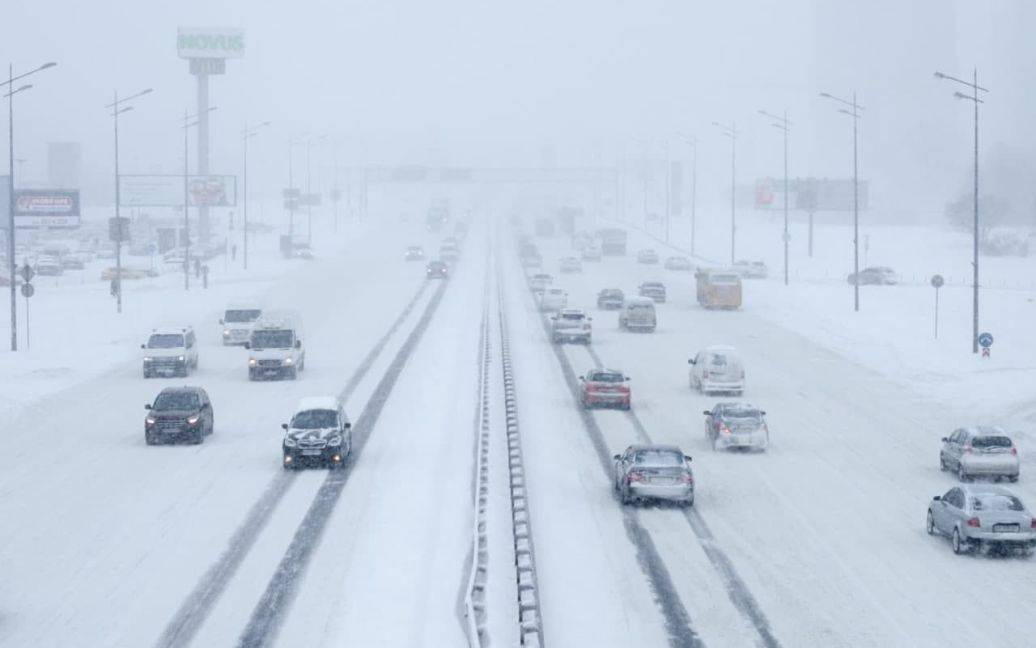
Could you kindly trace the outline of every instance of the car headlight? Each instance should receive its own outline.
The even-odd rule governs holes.
[[[181,355],[177,357],[178,362],[179,361],[182,362],[185,360],[185,356]]]
[[[290,357],[288,357],[284,359],[284,364],[288,365],[292,365],[294,363],[294,359]]]
[[[192,426],[197,424],[200,420],[200,416],[199,415],[195,415],[187,418],[187,423]]]
[[[224,329],[222,334],[223,334],[224,337],[228,337],[230,335],[230,331],[228,329]]]
[[[156,423],[156,419],[152,417],[147,417],[145,421],[148,426],[153,425]]]
[[[254,358],[249,358],[248,363],[250,367],[255,367],[257,364],[257,360]]]
[[[152,362],[154,358],[146,356],[143,358],[143,362],[148,363]]]
[[[297,447],[297,442],[294,438],[290,437],[285,437],[283,443],[285,447]]]
[[[340,435],[334,435],[336,436],[329,437],[327,441],[327,445],[332,446],[340,446],[343,440]]]

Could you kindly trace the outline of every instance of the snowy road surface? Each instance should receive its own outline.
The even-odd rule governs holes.
[[[262,304],[299,310],[306,321],[307,368],[297,382],[248,382],[243,349],[218,347],[215,335],[203,334],[200,371],[186,380],[142,380],[138,360],[122,360],[55,393],[25,396],[6,426],[9,443],[0,460],[0,545],[5,577],[0,593],[0,646],[180,646],[466,646],[462,603],[471,556],[480,331],[488,311],[492,370],[499,373],[499,317],[505,318],[514,366],[545,646],[1027,646],[1035,628],[1030,609],[1036,594],[1036,562],[1022,557],[953,556],[947,542],[924,534],[927,501],[956,483],[936,465],[938,438],[964,422],[949,404],[781,326],[754,305],[737,312],[704,312],[694,302],[692,276],[609,257],[555,281],[594,316],[593,346],[551,347],[525,283],[508,226],[475,223],[465,242],[464,256],[447,282],[427,282],[422,264],[401,262],[402,246],[417,242],[434,251],[440,239],[409,223],[357,229],[335,251],[281,277],[272,271],[261,293]],[[717,402],[689,389],[686,360],[702,347],[719,343],[737,346],[746,363],[746,399],[768,412],[772,445],[766,454],[714,453],[704,439],[702,411]],[[512,533],[499,375],[491,374],[488,621],[493,646],[516,643]],[[345,470],[284,472],[279,457],[280,427],[300,397],[341,394],[358,436],[353,461]],[[610,457],[634,442],[676,443],[693,456],[698,490],[694,508],[620,505],[610,486]],[[203,385],[215,403],[216,433],[199,446],[145,446],[142,408],[164,385]],[[592,308],[597,290],[614,286],[632,293],[641,279],[665,280],[670,301],[660,306],[657,333],[621,333],[614,314]],[[580,410],[573,397],[574,376],[597,364],[621,370],[632,378],[633,412]],[[227,295],[216,290],[182,312],[199,331],[212,332]],[[559,238],[537,240],[550,273],[569,245]],[[1026,462],[1014,490],[1036,505]],[[651,242],[632,232],[631,250]],[[768,304],[777,285],[763,284]]]

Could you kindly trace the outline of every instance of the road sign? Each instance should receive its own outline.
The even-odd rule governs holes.
[[[36,274],[33,268],[27,263],[19,269],[19,273],[25,282],[31,281]]]
[[[989,348],[993,345],[994,339],[992,335],[988,332],[984,332],[979,335],[978,339],[979,345],[985,349]]]
[[[930,282],[933,288],[937,289],[941,288],[944,284],[944,279],[941,275],[937,274],[931,277]]]
[[[27,299],[33,296],[35,291],[34,286],[29,283],[24,283],[21,287],[21,294]]]

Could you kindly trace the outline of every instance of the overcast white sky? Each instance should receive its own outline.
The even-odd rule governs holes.
[[[700,1],[532,0],[516,3],[474,1],[307,0],[279,3],[242,0],[180,0],[174,3],[104,0],[7,0],[0,12],[0,61],[12,60],[16,71],[55,59],[60,66],[34,77],[35,88],[17,98],[18,157],[27,158],[26,179],[44,179],[46,141],[81,140],[89,179],[104,178],[111,166],[111,121],[104,107],[115,88],[124,93],[155,87],[123,121],[125,172],[177,171],[182,148],[177,118],[195,102],[193,79],[174,50],[177,25],[243,27],[247,34],[247,57],[228,62],[228,75],[213,79],[213,172],[238,173],[240,149],[237,133],[245,121],[272,120],[275,126],[255,142],[257,176],[275,187],[283,182],[288,135],[329,132],[340,142],[343,160],[362,151],[380,161],[534,165],[545,142],[556,143],[561,164],[587,162],[595,142],[608,156],[645,138],[660,139],[679,131],[699,136],[702,195],[718,197],[726,185],[730,150],[711,122],[736,120],[743,133],[739,153],[742,179],[780,174],[779,134],[755,110],[788,111],[793,122],[792,175],[847,175],[851,164],[849,119],[816,96],[819,89],[842,95],[856,90],[866,110],[860,133],[862,173],[873,182],[874,202],[927,210],[941,207],[948,188],[961,185],[968,170],[971,137],[968,104],[951,99],[954,88],[931,77],[935,69],[965,76],[975,64],[991,93],[983,111],[984,144],[1003,140],[1030,150],[1033,139],[1033,12],[1023,0],[868,0]]]

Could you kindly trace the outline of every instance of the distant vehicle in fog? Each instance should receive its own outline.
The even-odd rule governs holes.
[[[548,288],[539,294],[539,310],[545,312],[556,311],[566,307],[568,302],[568,292],[559,288]]]
[[[606,256],[622,256],[626,254],[627,242],[627,233],[624,229],[616,228],[603,228],[596,231],[596,235],[600,242],[602,254]]]
[[[195,444],[203,443],[204,436],[212,434],[214,429],[214,416],[211,401],[203,388],[186,386],[162,389],[153,403],[144,405],[148,413],[145,419],[145,440],[148,446],[183,439]]]
[[[699,391],[704,394],[723,393],[743,394],[745,387],[745,373],[742,362],[736,350],[731,346],[714,345],[706,348],[698,352],[695,357],[687,360],[691,366],[689,374],[690,387]]]
[[[691,465],[691,457],[686,455],[677,446],[652,444],[650,445],[631,445],[621,454],[614,455],[614,487],[623,505],[646,500],[666,500],[680,503],[685,506],[693,506],[695,491],[695,482]]]
[[[404,261],[420,261],[425,259],[425,254],[423,248],[420,246],[409,246],[404,254]]]
[[[256,308],[232,308],[226,310],[219,322],[222,326],[222,345],[243,345],[249,340],[254,324],[261,316],[263,310]]]
[[[178,328],[157,328],[153,330],[146,343],[141,345],[142,352],[143,378],[159,376],[188,376],[192,369],[196,369],[199,361],[196,337],[192,327],[180,327]]]
[[[625,301],[624,293],[621,289],[613,288],[606,288],[599,291],[597,298],[597,304],[598,308],[606,310],[614,310],[622,308]]]
[[[573,256],[561,258],[559,264],[559,271],[566,274],[582,272],[582,264],[580,259]]]
[[[852,273],[848,275],[847,282],[851,285],[894,285],[899,283],[899,276],[895,271],[887,267],[869,267],[860,271],[858,275]]]
[[[731,270],[738,274],[741,278],[768,278],[768,269],[765,263],[761,261],[751,261],[741,260],[736,262],[731,266]]]
[[[1020,463],[1017,450],[1012,439],[999,427],[987,426],[977,426],[957,429],[948,437],[943,438],[939,457],[940,469],[944,471],[955,471],[961,481],[967,481],[975,477],[1003,478],[1013,482],[1018,480],[1020,472]]]
[[[702,307],[710,309],[735,309],[740,308],[742,301],[742,285],[740,277],[735,273],[727,270],[705,269],[700,269],[695,272],[697,301]]]
[[[584,247],[581,252],[581,260],[586,261],[597,262],[602,260],[602,250],[596,245],[591,243]]]
[[[654,301],[648,298],[634,297],[626,300],[621,308],[619,316],[619,329],[627,331],[634,331],[653,332],[657,325],[657,319]]]
[[[554,221],[550,218],[539,218],[535,220],[534,229],[536,236],[545,237],[551,237],[555,235],[555,226]]]
[[[554,282],[552,275],[545,273],[537,273],[532,276],[529,282],[530,284],[530,289],[535,293],[541,293]]]
[[[628,384],[629,378],[621,372],[609,369],[591,369],[584,376],[580,376],[581,388],[581,404],[586,410],[597,406],[616,407],[626,410],[630,409],[631,403],[631,391]]]
[[[347,417],[341,404],[335,396],[302,398],[290,422],[281,425],[285,432],[282,444],[282,464],[285,469],[297,469],[312,465],[326,466],[333,469],[342,466],[351,452],[352,442],[351,424]]]
[[[1021,550],[1030,556],[1036,546],[1036,520],[1021,500],[1005,488],[993,485],[962,485],[952,488],[943,495],[934,496],[928,508],[926,519],[926,529],[929,535],[942,535],[950,538],[951,548],[955,554],[962,554],[983,547],[1005,550]]]
[[[647,281],[640,284],[638,288],[638,296],[649,298],[656,303],[665,303],[667,298],[667,294],[665,286],[662,282],[656,281]]]
[[[657,264],[659,260],[657,252],[652,249],[643,249],[637,252],[637,262],[641,264]]]
[[[60,258],[52,256],[41,256],[36,260],[35,267],[36,273],[41,276],[59,276],[63,274],[64,268],[61,262]]]
[[[448,264],[440,260],[435,260],[427,262],[426,266],[426,279],[444,279],[448,278],[449,270]]]
[[[562,308],[550,318],[550,324],[553,343],[576,342],[590,344],[592,337],[592,319],[581,309]]]
[[[765,451],[769,443],[769,432],[765,417],[765,412],[756,407],[741,403],[719,402],[710,410],[704,410],[706,436],[714,450],[735,449],[744,449]]]
[[[692,263],[687,257],[679,256],[671,256],[666,259],[664,263],[664,267],[666,270],[679,271],[689,271],[693,269]]]

